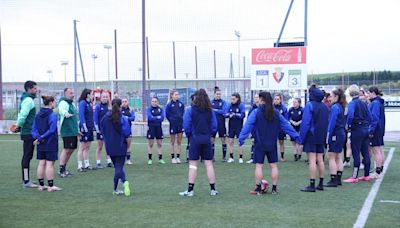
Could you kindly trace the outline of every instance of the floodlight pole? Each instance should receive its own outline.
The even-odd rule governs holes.
[[[146,26],[145,19],[145,0],[142,0],[142,111],[143,121],[145,121],[147,120],[146,113],[146,105],[147,101],[146,90],[146,35],[145,24]]]

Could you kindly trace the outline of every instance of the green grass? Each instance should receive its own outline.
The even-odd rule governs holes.
[[[72,158],[68,168],[75,174],[72,178],[61,179],[56,177],[55,183],[65,190],[55,193],[39,192],[34,189],[22,189],[20,185],[20,173],[21,143],[16,136],[0,136],[0,152],[2,156],[0,162],[0,227],[42,227],[47,226],[64,227],[219,227],[349,227],[353,225],[373,183],[346,184],[340,188],[314,193],[303,193],[298,190],[308,184],[308,170],[305,162],[292,162],[291,148],[287,149],[287,162],[279,163],[280,177],[278,188],[280,195],[274,196],[269,194],[261,196],[252,196],[247,193],[254,187],[253,178],[254,166],[246,164],[227,164],[219,162],[221,145],[216,146],[217,161],[215,165],[217,177],[217,187],[221,194],[216,197],[208,196],[209,188],[203,166],[199,168],[198,180],[195,187],[196,196],[192,198],[180,198],[177,193],[186,189],[187,165],[155,164],[150,167],[146,165],[145,138],[134,138],[133,153],[135,161],[133,166],[126,167],[127,177],[133,187],[133,195],[129,198],[111,195],[112,187],[113,169],[106,169],[84,173],[76,173],[76,152]],[[400,200],[398,191],[400,159],[398,155],[400,150],[400,144],[390,143],[386,150],[393,146],[398,147],[380,189],[367,223],[367,227],[396,227],[400,218],[400,204],[379,203],[380,200]],[[31,173],[34,180],[37,161],[33,159],[31,165]],[[91,152],[93,164],[95,144],[93,142]],[[164,148],[165,157],[168,161],[167,147],[165,143]],[[245,147],[246,159],[249,155],[249,146]],[[349,176],[350,170],[346,168],[344,176]],[[267,167],[264,174],[270,174]],[[326,173],[326,179],[330,176]]]

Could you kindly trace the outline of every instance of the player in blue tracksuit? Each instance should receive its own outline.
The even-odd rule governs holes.
[[[380,174],[383,170],[384,154],[383,150],[384,142],[383,138],[385,133],[385,117],[384,100],[380,97],[384,94],[375,86],[371,86],[368,91],[368,96],[371,101],[369,105],[369,110],[372,116],[371,124],[369,130],[369,138],[370,136],[369,144],[374,155],[376,164],[375,174],[371,177],[378,178]]]
[[[101,164],[101,154],[103,146],[103,136],[101,131],[100,122],[101,120],[110,109],[110,94],[108,91],[104,90],[101,92],[100,103],[96,105],[94,113],[94,119],[95,127],[97,134],[96,138],[97,138],[96,162],[96,168],[98,169],[102,169],[103,167]],[[107,163],[107,167],[112,167],[112,162],[109,156],[107,155],[106,159]]]
[[[248,113],[248,115],[249,117],[251,113],[258,108],[259,102],[259,94],[255,93],[253,98],[254,100],[254,102],[251,108]],[[251,149],[251,159],[245,162],[248,164],[249,164],[253,163],[254,155],[254,143],[255,129],[253,129],[253,131],[251,133],[252,144]]]
[[[185,107],[183,103],[179,99],[179,92],[174,89],[170,91],[170,102],[166,105],[165,110],[165,115],[170,124],[169,131],[170,129],[170,142],[171,164],[181,164],[180,156],[182,148],[181,147],[183,132],[183,118]],[[175,149],[175,140],[177,145],[176,150]],[[176,151],[176,158],[175,157],[175,152]]]
[[[370,167],[370,158],[368,150],[369,138],[369,128],[372,118],[368,108],[367,104],[359,99],[359,87],[356,85],[351,85],[349,88],[350,95],[352,99],[348,106],[347,128],[350,133],[351,131],[351,137],[350,135],[352,153],[354,161],[353,172],[352,176],[343,182],[350,183],[356,183],[360,180],[365,181],[369,181],[370,179],[369,175]],[[364,176],[358,179],[358,174],[360,167],[360,152],[363,156],[364,172]]]
[[[273,102],[274,106],[285,119],[288,119],[288,112],[287,108],[283,103],[283,98],[282,94],[277,94],[274,96],[274,100]],[[279,133],[279,138],[278,136],[279,142],[279,148],[281,157],[281,161],[284,161],[284,150],[285,152],[284,142],[286,139],[286,134],[281,130]]]
[[[288,117],[289,121],[296,131],[297,132],[301,131],[300,130],[300,125],[302,121],[303,113],[303,109],[301,106],[301,99],[299,98],[294,98],[293,102],[293,106],[289,109],[288,113]],[[296,143],[294,138],[291,137],[291,141],[295,150],[294,157],[294,161],[297,161],[301,159],[301,154],[302,150],[301,146]]]
[[[105,148],[107,155],[109,155],[112,160],[115,169],[114,178],[114,188],[113,195],[125,194],[125,196],[130,196],[130,192],[129,183],[126,179],[124,168],[128,145],[127,144],[127,140],[131,135],[131,130],[128,118],[121,113],[121,107],[122,103],[121,99],[117,98],[112,100],[112,109],[100,120],[99,124],[102,131]],[[120,180],[123,184],[124,188],[123,192],[118,189],[118,184]]]
[[[159,164],[165,164],[165,162],[162,158],[162,144],[163,136],[162,127],[162,123],[165,117],[164,111],[163,110],[159,105],[159,101],[157,97],[153,97],[151,101],[151,106],[148,107],[146,113],[147,113],[148,125],[147,137],[148,141],[148,148],[147,146],[148,154],[148,165],[152,165],[152,152],[154,141],[156,138],[159,160]]]
[[[327,121],[329,117],[329,113],[328,108],[322,101],[324,98],[324,94],[316,85],[312,85],[309,89],[309,101],[304,108],[304,112],[302,122],[300,128],[300,135],[303,147],[303,151],[307,153],[309,164],[310,181],[310,185],[301,190],[305,192],[315,192],[317,188],[319,190],[323,190],[324,166],[323,156],[325,147],[327,132],[328,125]],[[319,184],[316,189],[315,184],[316,168],[316,164],[318,164],[319,175],[320,179]]]
[[[222,162],[226,162],[227,145],[226,142],[226,128],[225,121],[226,117],[225,117],[227,110],[228,106],[225,100],[221,99],[221,91],[219,87],[215,87],[214,90],[214,98],[211,102],[212,108],[216,116],[217,120],[217,130],[212,136],[211,142],[213,154],[215,150],[215,140],[217,132],[218,134],[219,139],[220,138],[222,146]]]
[[[94,122],[93,117],[93,108],[92,104],[93,98],[93,92],[89,89],[84,89],[81,94],[79,98],[79,128],[81,137],[80,138],[80,144],[77,156],[78,164],[78,172],[84,172],[92,169],[89,160],[89,154],[91,142],[93,141]]]
[[[217,129],[217,123],[216,116],[212,109],[209,97],[204,89],[196,91],[192,106],[188,108],[184,116],[184,121],[183,125],[186,133],[190,136],[189,165],[188,178],[188,188],[185,192],[180,192],[179,195],[184,196],[194,196],[194,187],[197,175],[198,161],[200,158],[203,160],[211,190],[209,195],[214,196],[218,194],[218,192],[215,187],[216,179],[213,164],[213,159],[214,155],[211,149],[211,139],[212,135]]]
[[[241,98],[239,94],[237,93],[233,93],[231,99],[231,104],[228,106],[226,116],[229,120],[228,128],[229,146],[230,157],[227,162],[229,163],[233,163],[234,161],[234,139],[239,137],[241,131],[243,126],[243,120],[245,117],[245,108],[243,104],[241,102]],[[243,163],[243,150],[242,146],[239,145],[239,163]]]
[[[38,190],[43,191],[45,187],[44,184],[44,179],[45,173],[48,184],[48,192],[52,192],[61,190],[61,188],[56,187],[54,184],[54,164],[57,159],[58,161],[58,146],[57,115],[53,111],[56,103],[53,96],[42,96],[44,107],[41,108],[39,113],[36,114],[33,124],[32,129],[32,136],[34,140],[33,144],[37,146],[37,158],[39,162],[37,170],[37,175],[39,183]]]
[[[131,128],[132,124],[132,123],[135,119],[135,115],[134,111],[130,109],[128,99],[124,98],[122,100],[122,107],[121,111],[122,115],[126,116],[128,120],[130,128]],[[131,156],[131,147],[132,137],[131,135],[128,139],[127,137],[127,149],[126,164],[131,165],[132,165]]]
[[[331,179],[325,186],[328,187],[337,187],[338,185],[342,185],[341,180],[342,175],[343,171],[343,163],[340,154],[343,150],[343,146],[345,143],[346,138],[344,110],[347,105],[346,98],[343,90],[341,88],[332,90],[329,97],[331,105],[330,109],[327,140],[328,148],[329,163],[329,167]]]
[[[265,156],[267,157],[271,171],[271,177],[273,185],[272,194],[277,194],[278,171],[277,164],[278,160],[277,143],[276,143],[279,136],[279,131],[281,130],[291,136],[298,142],[300,142],[300,138],[298,134],[286,119],[273,106],[272,97],[269,92],[262,92],[259,94],[260,102],[259,107],[250,114],[240,134],[239,140],[239,144],[243,145],[249,134],[254,133],[255,150],[254,157],[254,163],[256,164],[255,173],[255,182],[256,186],[255,190],[250,192],[250,194],[258,195],[262,194],[261,183],[263,179],[263,168]]]

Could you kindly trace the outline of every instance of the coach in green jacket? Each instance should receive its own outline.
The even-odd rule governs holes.
[[[59,175],[62,177],[66,177],[71,176],[71,173],[65,168],[74,150],[77,149],[78,137],[79,133],[78,129],[78,125],[77,110],[75,104],[73,103],[74,95],[74,91],[70,88],[64,88],[64,96],[60,100],[58,107],[60,118],[60,130],[61,136],[63,140],[63,150],[60,157],[60,168]]]
[[[25,188],[35,188],[38,186],[30,181],[29,174],[29,170],[30,162],[33,156],[34,148],[33,144],[34,140],[31,133],[32,129],[33,122],[35,117],[36,111],[34,100],[36,97],[37,90],[37,86],[36,82],[32,81],[26,81],[24,85],[25,92],[21,95],[21,103],[19,109],[18,117],[16,125],[17,125],[15,132],[21,132],[21,140],[23,140],[23,155],[21,163],[22,169],[22,179],[23,181],[22,186]]]

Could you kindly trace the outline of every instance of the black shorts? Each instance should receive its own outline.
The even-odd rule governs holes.
[[[77,149],[78,141],[78,137],[76,136],[68,136],[66,137],[62,137],[63,141],[63,148],[66,149],[70,149],[74,150]]]

